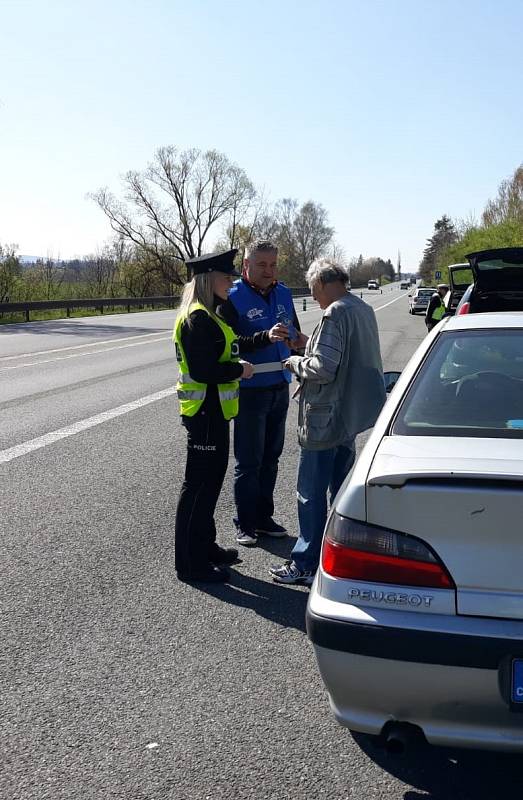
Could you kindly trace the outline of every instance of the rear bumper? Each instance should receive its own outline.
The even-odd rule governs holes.
[[[523,658],[523,641],[506,638],[483,637],[456,633],[448,633],[414,629],[401,629],[326,618],[316,614],[308,607],[306,617],[307,631],[309,638],[315,645],[338,652],[387,659],[393,654],[398,660],[414,663],[496,670],[507,656]]]
[[[321,617],[307,608],[307,630],[314,647],[321,675],[327,689],[332,710],[338,721],[351,729],[379,735],[387,721],[396,720],[420,726],[429,742],[439,745],[512,751],[523,751],[523,714],[512,712],[504,696],[503,677],[506,665],[511,657],[523,657],[523,642],[512,639],[503,639],[369,625]]]

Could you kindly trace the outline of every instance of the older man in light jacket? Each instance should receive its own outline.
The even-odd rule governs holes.
[[[297,485],[299,536],[289,561],[269,570],[276,582],[290,584],[311,584],[318,566],[323,532],[327,516],[327,491],[332,502],[355,460],[355,435],[373,426],[385,401],[385,391],[376,318],[372,307],[347,291],[348,275],[343,267],[327,259],[318,259],[310,266],[306,278],[314,298],[325,312],[309,340],[301,333],[299,345],[306,343],[305,356],[290,356],[285,365],[301,381],[298,429],[298,437],[301,448]]]

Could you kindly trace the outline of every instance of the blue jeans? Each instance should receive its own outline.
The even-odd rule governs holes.
[[[234,473],[234,491],[238,526],[245,531],[252,531],[273,516],[274,510],[273,495],[277,476],[279,459],[284,445],[286,419],[289,403],[289,387],[287,383],[277,388],[240,389],[239,412],[234,424],[234,452],[236,461]]]
[[[327,491],[329,490],[331,504],[355,461],[355,445],[353,440],[345,445],[319,451],[302,449],[298,469],[297,490],[299,529],[299,536],[290,556],[301,571],[315,572],[319,564],[322,538],[327,516]]]

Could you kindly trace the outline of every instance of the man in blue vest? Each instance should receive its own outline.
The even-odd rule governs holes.
[[[276,537],[284,537],[287,531],[273,519],[274,509],[273,495],[277,476],[279,459],[283,449],[289,398],[289,384],[293,376],[280,365],[291,353],[288,339],[252,353],[254,376],[248,381],[241,381],[240,388],[239,413],[235,420],[234,431],[234,451],[235,457],[234,488],[236,512],[237,543],[247,546],[256,545],[258,533]],[[277,279],[277,247],[269,241],[257,241],[246,248],[242,278],[234,283],[227,301],[219,308],[219,313],[238,335],[251,336],[281,323],[287,327],[291,338],[296,339],[300,329],[290,290]]]

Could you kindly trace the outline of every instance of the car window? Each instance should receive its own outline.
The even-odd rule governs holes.
[[[489,271],[498,270],[504,270],[508,268],[523,268],[523,262],[521,257],[501,257],[503,258],[478,259],[477,264],[477,268],[481,271],[485,270]]]
[[[463,269],[453,270],[450,272],[450,276],[453,287],[458,288],[458,287],[465,288],[473,283],[473,274],[471,269],[464,267]]]
[[[392,428],[392,435],[419,435],[523,438],[523,329],[507,330],[464,331],[443,333],[439,336],[401,404]]]

